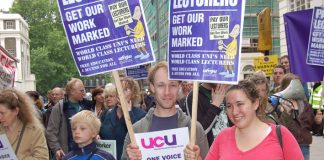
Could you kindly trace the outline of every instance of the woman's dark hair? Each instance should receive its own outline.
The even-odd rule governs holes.
[[[91,93],[92,95],[92,100],[95,104],[96,103],[95,98],[98,94],[102,94],[104,91],[104,89],[100,87],[96,87],[98,88],[93,89]]]
[[[27,91],[26,94],[35,101],[39,99],[40,94],[36,91]]]
[[[254,103],[255,102],[258,100],[259,100],[259,103],[261,103],[261,99],[258,91],[256,87],[256,85],[253,81],[246,79],[244,80],[242,80],[236,85],[231,86],[227,91],[227,93],[234,90],[239,90],[243,91],[248,98],[250,100]],[[266,119],[265,108],[263,107],[259,107],[262,105],[260,104],[259,104],[258,108],[256,112],[257,115],[260,120],[265,121]]]

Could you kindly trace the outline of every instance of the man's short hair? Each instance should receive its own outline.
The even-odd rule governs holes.
[[[73,116],[71,118],[71,125],[72,127],[77,123],[81,123],[79,122],[85,123],[90,127],[94,134],[99,134],[101,123],[100,121],[92,111],[86,110],[84,110],[77,113]]]
[[[285,74],[286,74],[286,70],[284,66],[280,64],[276,65],[273,69],[272,71],[273,73],[276,68],[279,68],[283,69],[284,73]]]
[[[168,67],[167,63],[168,62],[162,61],[160,62],[155,65],[151,67],[148,73],[148,79],[149,83],[152,83],[153,85],[155,75],[158,69],[163,68],[165,68],[168,72]]]

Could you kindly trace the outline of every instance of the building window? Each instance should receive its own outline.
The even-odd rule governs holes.
[[[16,55],[16,39],[14,38],[5,38],[5,48],[11,55],[15,57]]]
[[[104,78],[100,81],[102,82],[101,86],[105,86],[105,79]]]
[[[308,9],[310,8],[310,0],[290,0],[289,3],[290,11],[296,11]]]
[[[91,78],[90,81],[89,85],[90,87],[95,86],[93,84],[93,80]]]
[[[99,81],[98,77],[97,79],[96,77],[96,86],[95,84],[96,88],[98,86],[100,86]]]
[[[83,80],[84,86],[88,86],[88,80],[86,79]]]
[[[254,72],[255,70],[254,66],[252,65],[247,65],[243,67],[243,72]]]
[[[15,26],[15,21],[13,20],[5,20],[4,23],[4,29],[16,29]]]

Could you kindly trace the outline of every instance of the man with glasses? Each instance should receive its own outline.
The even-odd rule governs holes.
[[[93,106],[92,102],[84,99],[85,91],[83,83],[80,79],[73,78],[67,83],[66,88],[66,95],[63,100],[61,100],[53,107],[48,123],[46,130],[46,136],[47,140],[50,150],[54,153],[57,160],[59,160],[74,147],[75,143],[73,141],[72,136],[72,132],[71,127],[69,122],[69,118],[76,114],[78,112],[85,109],[88,110],[93,110],[94,106]]]
[[[51,90],[50,89],[49,96],[50,96],[48,104],[45,107],[46,111],[45,112],[43,115],[43,122],[46,129],[47,127],[48,121],[53,107],[62,99],[63,99],[64,95],[64,91],[63,89],[59,87],[56,87]]]

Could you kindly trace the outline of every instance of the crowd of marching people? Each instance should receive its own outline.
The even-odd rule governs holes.
[[[281,57],[282,65],[276,66],[273,70],[273,83],[270,83],[264,73],[259,71],[235,85],[201,83],[199,87],[196,132],[196,145],[188,144],[184,150],[184,158],[188,160],[196,160],[205,159],[209,160],[226,159],[275,159],[295,160],[310,159],[310,145],[312,141],[312,134],[323,135],[323,116],[321,111],[313,110],[307,88],[297,75],[289,73],[289,62],[287,57]],[[65,88],[56,87],[49,91],[47,96],[48,102],[44,104],[42,97],[37,91],[30,91],[23,93],[14,89],[5,89],[0,92],[0,134],[6,135],[18,159],[54,159],[58,160],[89,159],[115,159],[111,154],[97,148],[96,143],[98,139],[107,140],[116,140],[116,159],[126,159],[137,160],[142,159],[142,155],[138,145],[131,143],[116,86],[112,82],[104,87],[99,86],[91,91],[91,99],[85,99],[85,88],[81,79],[73,78],[67,84]],[[184,82],[168,79],[168,67],[166,62],[160,62],[150,68],[147,81],[151,93],[144,96],[137,82],[129,77],[121,77],[121,83],[125,98],[127,110],[135,133],[151,132],[186,127],[191,128],[192,104],[192,82]],[[290,86],[294,84],[300,84],[301,90],[296,86]]]

